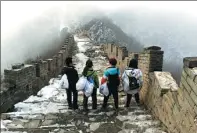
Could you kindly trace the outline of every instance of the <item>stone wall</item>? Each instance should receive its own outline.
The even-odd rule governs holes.
[[[11,70],[6,70],[4,71],[5,77],[5,82],[9,83],[7,86],[6,90],[2,91],[1,92],[1,112],[3,112],[9,109],[15,102],[19,102],[21,98],[21,97],[26,98],[27,98],[27,95],[33,93],[34,91],[34,86],[36,83],[36,70],[34,65],[22,65],[20,69],[18,66],[18,68]]]
[[[169,72],[162,72],[163,60],[163,52],[160,47],[153,46],[146,48],[140,53],[130,52],[127,57],[120,59],[124,56],[123,52],[119,52],[117,57],[114,57],[119,60],[118,67],[123,70],[128,64],[130,59],[134,58],[138,59],[138,67],[142,70],[143,74],[143,86],[140,92],[140,98],[142,103],[144,103],[146,107],[150,110],[155,117],[162,121],[169,133],[197,133],[197,57],[190,57],[184,58],[184,63],[181,80],[180,86],[178,86],[176,82],[172,76]],[[106,54],[109,58],[113,53],[109,50],[109,45],[107,46],[103,46]],[[121,47],[118,47],[119,51],[121,51]]]
[[[108,58],[116,58],[117,60],[117,65],[123,73],[124,68],[128,66],[130,60],[134,58],[137,59],[139,64],[138,63],[139,68],[143,71],[144,75],[144,79],[148,79],[148,73],[156,70],[160,71],[162,70],[163,60],[163,51],[161,51],[161,48],[156,46],[153,46],[145,48],[143,49],[145,50],[140,53],[132,52],[128,52],[126,48],[127,47],[120,47],[114,44],[105,44],[107,45],[102,45],[105,53],[107,54]],[[112,48],[112,52],[111,50]]]
[[[152,47],[145,48],[143,52],[139,54],[138,55],[138,64],[139,70],[140,68],[143,74],[143,86],[140,92],[140,98],[142,103],[144,103],[145,100],[146,102],[146,97],[148,89],[149,77],[149,73],[155,71],[162,71],[163,59],[163,53],[165,52],[161,51],[161,47],[160,49],[158,46],[156,50],[155,47],[156,46]]]
[[[13,108],[14,104],[21,101],[25,99],[29,96],[33,94],[35,94],[43,87],[48,84],[49,80],[53,77],[57,77],[60,73],[65,61],[66,57],[71,56],[72,56],[75,45],[74,37],[73,35],[69,35],[65,40],[63,44],[62,49],[55,55],[50,59],[42,60],[33,63],[28,65],[19,64],[15,65],[12,66],[12,69],[8,70],[4,70],[4,78],[5,76],[4,82],[1,86],[1,94],[0,92],[1,100],[1,105],[0,109],[1,109],[0,113],[8,111]]]
[[[105,53],[108,58],[116,58],[117,60],[117,66],[121,69],[119,70],[123,71],[128,62],[129,58],[128,60],[128,52],[126,48],[127,47],[119,47],[118,45],[114,44],[103,44],[102,46]]]
[[[167,130],[171,133],[196,133],[197,131],[197,79],[197,58],[184,58],[184,65],[181,79],[180,88],[176,83],[176,82],[173,78],[169,72],[158,72],[150,73],[150,80],[148,90],[146,97],[146,101],[145,103],[155,116],[160,119],[167,128]]]

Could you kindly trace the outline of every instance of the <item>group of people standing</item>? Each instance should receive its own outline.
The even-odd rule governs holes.
[[[119,105],[118,104],[119,97],[118,96],[118,88],[122,80],[124,84],[124,78],[128,76],[135,75],[139,83],[138,87],[134,89],[126,91],[125,92],[127,96],[126,100],[125,107],[129,107],[132,96],[135,96],[136,104],[140,104],[139,92],[142,86],[142,73],[140,69],[138,69],[138,63],[136,59],[131,59],[127,68],[126,67],[121,77],[120,72],[120,70],[116,67],[117,61],[115,58],[110,58],[109,61],[110,66],[105,70],[103,76],[101,80],[101,85],[107,82],[107,86],[109,91],[109,95],[105,96],[104,97],[103,103],[102,105],[102,109],[106,109],[107,107],[107,103],[110,96],[113,95],[115,109],[118,110]],[[76,89],[76,84],[79,78],[78,73],[73,64],[72,59],[71,57],[67,57],[65,61],[66,66],[62,69],[61,75],[67,74],[67,80],[68,78],[69,87],[70,88],[66,89],[67,95],[67,100],[69,108],[74,110],[78,109],[78,92]],[[89,58],[86,62],[86,66],[83,70],[82,75],[86,77],[90,77],[91,76],[94,81],[94,86],[92,96],[91,94],[92,100],[92,109],[97,109],[97,90],[99,87],[99,81],[97,72],[93,70],[93,63]],[[88,112],[88,98],[84,93],[83,102],[83,109]]]

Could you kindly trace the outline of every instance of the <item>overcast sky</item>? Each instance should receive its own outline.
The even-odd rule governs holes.
[[[49,42],[50,38],[57,37],[58,30],[68,25],[74,20],[81,20],[82,16],[88,16],[84,19],[90,18],[100,12],[102,14],[111,14],[111,17],[115,16],[122,24],[121,28],[126,31],[132,31],[132,36],[139,40],[141,40],[147,44],[149,39],[150,44],[158,44],[154,42],[159,42],[164,45],[170,44],[176,49],[178,47],[183,56],[188,56],[188,52],[196,54],[196,34],[197,6],[197,1],[125,1],[57,1],[1,1],[1,54],[2,58],[1,63],[1,70],[11,65],[9,64],[23,62],[27,59],[34,57],[38,54],[45,52],[54,45]],[[184,18],[184,21],[180,18],[177,23],[171,23],[179,16]],[[132,13],[137,14],[137,17],[133,16],[136,19],[131,19],[132,17]],[[175,13],[175,17],[167,17],[164,15],[173,16],[171,13]],[[156,35],[155,34],[156,31],[158,38],[154,36],[151,39],[151,35]],[[162,17],[158,17],[159,20],[162,19],[161,21],[156,21],[157,17],[163,15]],[[148,13],[148,18],[143,12]],[[157,27],[154,31],[151,27]],[[170,38],[167,41],[166,37]],[[168,22],[164,19],[170,20]],[[157,26],[159,22],[160,27]],[[188,20],[188,23],[184,22]],[[166,22],[168,26],[165,26]]]
[[[82,11],[87,9],[87,7],[93,7],[107,12],[106,13],[114,12],[112,11],[122,9],[144,8],[151,10],[160,11],[164,11],[181,12],[186,13],[191,16],[197,18],[197,1],[144,1],[91,1],[57,1],[59,2],[53,1],[1,1],[1,23],[2,31],[1,31],[4,37],[6,37],[10,31],[18,27],[28,20],[32,19],[37,16],[41,14],[45,11],[51,8],[58,7],[58,9],[61,9],[64,14],[76,15],[80,13]]]

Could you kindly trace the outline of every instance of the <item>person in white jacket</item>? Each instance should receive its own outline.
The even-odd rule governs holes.
[[[126,103],[125,107],[129,107],[130,105],[130,103],[132,96],[135,96],[135,100],[137,104],[140,104],[140,101],[139,92],[142,86],[143,81],[142,77],[142,73],[140,69],[138,69],[138,63],[136,59],[131,59],[128,67],[126,68],[125,69],[122,75],[123,85],[125,93],[127,94]]]

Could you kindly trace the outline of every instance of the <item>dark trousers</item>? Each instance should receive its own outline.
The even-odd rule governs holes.
[[[129,107],[131,101],[132,95],[133,94],[127,94],[126,107]],[[140,93],[136,93],[135,95],[134,93],[136,103],[140,103],[139,94]]]
[[[92,96],[92,109],[97,109],[97,89],[93,89],[93,92],[91,96]],[[84,93],[83,105],[84,109],[88,109],[88,97],[84,96],[86,95]]]
[[[78,100],[78,93],[76,89],[66,89],[67,95],[67,100],[69,108],[78,109],[78,102],[77,104]],[[73,96],[73,103],[72,100],[72,94]]]
[[[115,108],[118,109],[118,87],[108,87],[109,91],[109,95],[108,96],[104,96],[103,107],[104,108],[108,107],[107,106],[107,104],[109,97],[109,96],[113,95]]]

